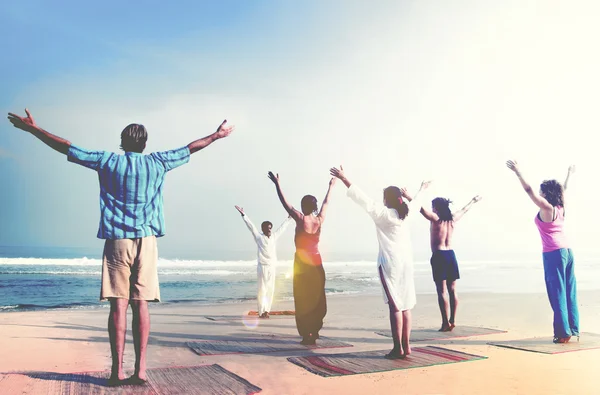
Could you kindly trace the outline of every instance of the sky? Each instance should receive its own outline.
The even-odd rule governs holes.
[[[159,241],[161,255],[189,259],[253,259],[254,244],[234,205],[240,205],[257,224],[268,219],[277,226],[286,215],[267,176],[269,169],[280,174],[284,193],[297,207],[303,194],[313,194],[322,202],[329,181],[328,168],[342,164],[349,179],[373,198],[382,200],[382,189],[393,184],[415,191],[423,179],[434,180],[425,200],[438,196],[450,198],[458,210],[478,193],[484,197],[457,225],[454,243],[459,258],[490,261],[507,257],[538,256],[542,248],[533,220],[536,210],[504,162],[515,158],[535,189],[543,179],[564,179],[569,164],[578,166],[567,193],[569,234],[577,253],[592,255],[598,229],[587,214],[598,202],[597,111],[600,101],[599,3],[592,1],[336,1],[237,1],[209,2],[104,2],[100,3],[24,1],[0,3],[0,40],[4,54],[0,67],[0,110],[22,114],[26,106],[41,127],[85,148],[118,152],[120,131],[129,123],[144,123],[149,133],[147,153],[177,148],[213,132],[224,118],[237,127],[232,135],[193,155],[189,164],[168,173],[164,192],[167,235]],[[103,248],[96,236],[99,218],[98,177],[5,121],[0,124],[0,245]],[[373,223],[345,194],[345,185],[336,184],[322,234],[321,249],[325,259],[376,259],[377,245]],[[426,260],[429,254],[428,223],[415,212],[410,221],[415,258]],[[280,259],[291,258],[294,233],[290,228],[279,243]]]

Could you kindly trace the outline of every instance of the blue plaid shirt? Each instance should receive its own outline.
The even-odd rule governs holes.
[[[190,157],[188,146],[169,151],[153,153],[147,155],[131,152],[127,152],[123,155],[102,151],[89,151],[71,144],[67,156],[69,161],[97,171],[100,185],[100,208],[101,216],[97,237],[103,239],[140,238],[153,235],[159,237],[165,234],[162,193],[165,176],[168,171],[188,162]]]

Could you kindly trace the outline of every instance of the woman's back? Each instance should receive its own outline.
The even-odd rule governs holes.
[[[297,249],[315,253],[318,253],[318,245],[320,237],[321,223],[318,217],[311,215],[305,215],[296,222],[295,244]]]

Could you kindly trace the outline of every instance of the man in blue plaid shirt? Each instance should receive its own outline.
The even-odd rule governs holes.
[[[145,127],[139,124],[130,124],[121,132],[121,149],[126,153],[122,155],[103,151],[88,151],[40,128],[26,108],[26,118],[10,113],[8,118],[14,126],[30,133],[55,150],[67,156],[68,161],[79,164],[97,172],[100,186],[100,208],[101,216],[97,237],[105,240],[103,256],[102,279],[100,299],[110,301],[108,328],[111,347],[112,367],[109,385],[134,384],[144,384],[146,380],[146,351],[150,327],[148,301],[159,302],[160,296],[157,269],[158,252],[156,238],[165,235],[162,189],[166,173],[171,170],[188,162],[190,155],[204,148],[217,140],[228,136],[235,129],[224,120],[216,132],[178,149],[142,155],[146,146],[147,134]],[[134,375],[125,380],[122,364],[125,344],[126,314],[129,303],[132,307],[133,317],[133,334],[136,359]]]

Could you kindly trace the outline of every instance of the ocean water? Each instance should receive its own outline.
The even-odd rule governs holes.
[[[79,249],[41,249],[0,247],[0,312],[24,310],[60,308],[80,309],[85,308],[105,308],[109,304],[99,301],[101,267],[101,260],[96,258],[97,254]],[[166,303],[179,303],[192,302],[212,304],[217,303],[233,303],[256,299],[256,261],[181,260],[159,258],[158,267],[162,301]],[[458,283],[459,292],[528,293],[544,293],[545,289],[541,259],[526,261],[462,261],[458,255],[461,277]],[[327,295],[346,294],[381,294],[381,290],[374,260],[323,261],[326,274],[326,291]],[[600,268],[591,260],[576,260],[576,272],[579,290],[600,289]],[[292,300],[292,261],[285,260],[278,263],[275,300]],[[435,294],[429,261],[415,261],[415,281],[417,294]]]

